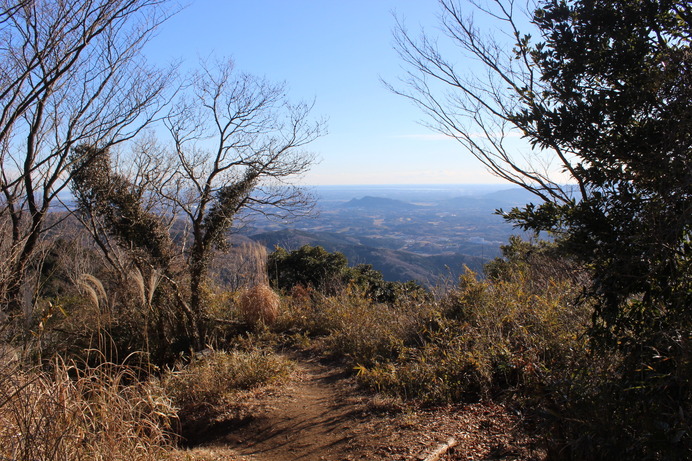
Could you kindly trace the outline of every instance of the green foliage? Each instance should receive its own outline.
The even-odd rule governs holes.
[[[348,262],[345,256],[340,252],[329,253],[323,247],[306,245],[297,250],[289,252],[280,247],[270,254],[267,265],[270,281],[277,289],[288,290],[297,285],[319,289],[334,289],[336,285],[339,285],[348,267]]]
[[[534,15],[545,41],[534,48],[533,55],[543,77],[543,92],[536,97],[533,105],[516,114],[515,122],[535,144],[572,153],[580,159],[574,174],[580,182],[582,198],[562,207],[552,204],[516,210],[508,216],[526,228],[559,232],[563,249],[589,264],[593,271],[592,296],[598,299],[596,314],[602,322],[597,332],[606,339],[636,347],[641,343],[641,326],[667,324],[669,328],[690,316],[692,286],[689,272],[692,225],[691,162],[692,132],[690,128],[692,91],[691,7],[689,3],[672,0],[567,2],[553,0],[545,3]]]
[[[349,268],[347,258],[340,252],[329,253],[323,247],[306,245],[297,250],[289,252],[279,246],[269,257],[267,268],[271,283],[276,287],[283,290],[290,290],[297,286],[309,287],[328,294],[334,294],[348,287],[362,292],[366,296],[377,303],[395,303],[413,294],[422,298],[430,295],[423,287],[414,281],[404,283],[385,281],[381,272],[373,269],[372,265],[362,264]]]
[[[543,42],[533,48],[532,57],[543,78],[542,92],[531,99],[531,104],[516,114],[513,121],[535,145],[567,153],[579,159],[574,171],[582,197],[564,205],[548,203],[514,210],[506,216],[526,229],[556,232],[561,249],[590,268],[592,280],[587,295],[594,303],[593,343],[605,350],[620,350],[624,355],[613,389],[599,388],[612,411],[621,415],[613,420],[622,434],[610,448],[613,454],[629,442],[634,448],[629,457],[656,459],[661,456],[678,457],[691,449],[692,439],[684,423],[690,408],[689,340],[692,329],[692,188],[691,164],[692,136],[692,78],[692,7],[689,2],[670,0],[564,1],[548,0],[534,13],[535,22],[542,32]],[[594,445],[595,452],[608,449],[602,440]]]
[[[233,219],[243,206],[253,188],[256,186],[259,173],[251,167],[244,175],[242,179],[238,181],[222,187],[216,193],[215,200],[209,209],[208,213],[204,218],[202,228],[204,232],[203,245],[205,249],[205,254],[210,254],[212,245],[223,248],[227,245],[227,234],[233,222]]]
[[[348,270],[345,277],[351,285],[364,292],[365,295],[377,303],[382,303],[393,304],[411,297],[416,296],[422,299],[429,299],[429,292],[417,282],[413,281],[405,282],[406,283],[385,281],[381,272],[374,270],[372,266],[368,264],[361,264]]]
[[[126,178],[114,173],[109,152],[92,146],[84,145],[75,147],[73,157],[77,160],[72,169],[72,188],[79,205],[79,212],[91,219],[102,218],[105,222],[105,231],[118,239],[119,243],[126,248],[133,248],[141,252],[139,256],[150,257],[157,265],[166,266],[172,257],[172,243],[167,230],[156,216],[144,209],[142,201],[144,191],[138,190]]]

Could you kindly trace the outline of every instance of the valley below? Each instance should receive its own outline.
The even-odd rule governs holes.
[[[351,265],[368,264],[383,274],[385,280],[402,282],[413,280],[431,286],[449,280],[454,280],[467,268],[479,272],[485,263],[500,255],[500,247],[507,242],[510,235],[521,233],[496,213],[496,209],[508,211],[512,208],[536,201],[535,197],[522,189],[510,188],[506,185],[477,185],[451,186],[435,185],[431,186],[327,186],[313,188],[317,206],[311,216],[289,221],[273,221],[264,217],[247,216],[236,237],[236,242],[249,239],[262,243],[271,251],[278,246],[292,251],[304,245],[320,246],[331,252],[338,251],[347,257]]]

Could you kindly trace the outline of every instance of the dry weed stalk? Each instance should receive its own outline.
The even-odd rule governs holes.
[[[243,275],[247,284],[251,286],[260,285],[268,285],[269,282],[266,267],[268,254],[265,246],[257,242],[249,242],[241,245],[239,260],[239,270]]]
[[[242,317],[246,322],[254,326],[259,324],[270,325],[275,321],[279,314],[280,300],[279,296],[266,284],[260,284],[253,287],[244,289],[241,294],[239,300],[239,310]]]
[[[144,306],[151,307],[154,294],[163,277],[163,276],[158,270],[152,270],[146,281],[144,275],[139,268],[134,267],[129,273],[129,279],[134,282],[139,296]]]
[[[221,277],[225,286],[224,288],[235,292],[245,286],[252,286],[269,283],[266,266],[268,255],[266,247],[258,242],[243,242],[234,245],[226,252],[217,256],[214,262],[214,269]]]

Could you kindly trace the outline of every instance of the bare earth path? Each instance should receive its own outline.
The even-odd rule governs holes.
[[[252,406],[251,417],[231,417],[216,424],[196,437],[195,446],[216,455],[213,459],[233,459],[253,461],[326,460],[397,460],[422,459],[440,443],[453,436],[460,443],[441,460],[491,459],[534,460],[543,458],[532,448],[533,442],[527,435],[516,432],[517,418],[502,406],[487,404],[478,404],[440,408],[430,411],[406,409],[380,397],[366,395],[358,391],[354,381],[340,370],[321,363],[314,359],[293,356],[296,363],[296,378],[282,391],[257,396],[246,404]]]

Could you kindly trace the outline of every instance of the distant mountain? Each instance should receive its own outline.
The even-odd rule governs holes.
[[[345,208],[354,208],[381,211],[406,211],[420,208],[419,206],[406,202],[394,199],[370,196],[366,196],[360,199],[354,198],[341,206]]]
[[[434,285],[444,278],[451,278],[456,279],[463,271],[465,265],[476,271],[481,270],[485,260],[479,257],[459,254],[446,254],[425,256],[404,251],[381,248],[360,244],[358,238],[327,232],[310,232],[286,229],[279,231],[262,233],[250,236],[254,240],[259,242],[272,249],[277,245],[293,251],[304,245],[321,246],[330,252],[339,251],[347,257],[350,265],[365,264],[371,264],[373,268],[381,272],[387,281],[404,281],[415,280],[428,285]]]
[[[360,244],[358,237],[328,232],[321,232],[317,231],[311,232],[294,229],[283,229],[276,231],[264,232],[248,236],[253,240],[261,243],[266,246],[271,250],[276,246],[282,247],[288,250],[294,250],[306,245],[317,246],[321,246],[330,251],[341,251],[341,248],[348,246],[356,246]]]

